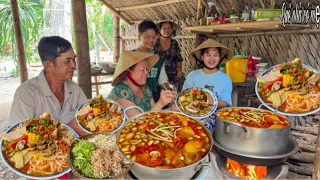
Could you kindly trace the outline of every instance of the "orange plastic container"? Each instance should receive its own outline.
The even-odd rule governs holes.
[[[227,62],[226,63],[226,75],[227,73],[230,77],[233,83],[241,83],[246,81],[246,77],[248,70],[248,59],[246,59],[242,56],[234,56],[232,59]]]

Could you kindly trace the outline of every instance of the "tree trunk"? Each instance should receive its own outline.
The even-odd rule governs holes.
[[[299,140],[298,139],[296,140],[301,150],[305,152],[310,152],[314,153],[316,149],[316,145],[306,143],[305,141]]]
[[[114,55],[113,58],[113,62],[118,62],[118,61],[120,54],[120,21],[119,17],[115,14],[113,16],[113,26],[114,42],[113,51]]]
[[[13,17],[13,21],[15,37],[15,42],[17,50],[17,54],[19,63],[20,77],[20,82],[21,84],[27,80],[28,80],[28,73],[27,69],[25,53],[24,42],[22,34],[20,19],[19,15],[18,4],[17,0],[10,0],[11,8]]]
[[[315,157],[314,153],[302,152],[300,153],[298,153],[293,155],[288,158],[290,159],[300,161],[300,162],[313,163]]]
[[[296,166],[289,163],[288,162],[289,169],[292,173],[293,172],[303,175],[310,175],[311,177],[312,173],[312,168],[303,166]]]
[[[311,176],[299,175],[301,174],[294,173],[289,171],[288,174],[287,179],[298,179],[300,180],[305,179],[303,180],[307,179],[311,179]]]
[[[318,134],[318,127],[306,127],[300,126],[296,126],[291,129],[293,130],[298,131],[309,134],[316,135]]]
[[[86,10],[85,1],[83,0],[72,0],[72,11],[73,15],[74,29],[76,45],[77,64],[78,80],[78,84],[82,89],[87,97],[87,98],[91,99],[92,95],[91,74],[90,57],[89,52],[89,48],[88,33],[86,17]]]
[[[320,127],[319,125],[318,133],[318,137],[317,142],[315,155],[314,162],[314,167],[312,177],[312,179],[317,179],[319,180],[320,178]]]
[[[291,135],[293,135],[297,139],[306,141],[306,143],[310,143],[313,144],[317,142],[317,136],[309,134],[307,134],[300,132],[295,131],[291,131]]]

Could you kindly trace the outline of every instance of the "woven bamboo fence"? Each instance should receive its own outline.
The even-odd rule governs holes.
[[[237,37],[218,37],[214,39],[235,51],[239,51],[244,54],[244,52],[248,51],[255,56],[261,57],[263,62],[267,62],[269,66],[272,66],[283,62],[290,61],[297,57],[302,59],[303,63],[311,66],[317,69],[320,69],[320,52],[319,48],[320,38],[320,34],[283,34],[279,35],[268,35]],[[312,174],[314,156],[318,131],[318,126],[320,118],[320,114],[311,115],[302,117],[290,117],[292,124],[292,134],[297,140],[301,148],[301,152],[289,159],[296,163],[290,164],[290,169],[289,178],[310,179]],[[183,69],[185,76],[193,69],[190,62],[187,59],[188,54],[196,47],[196,39],[178,39],[181,49],[181,53],[184,59],[183,65]],[[134,40],[128,40],[123,43],[127,51],[138,47],[141,42]],[[126,36],[137,36],[137,25],[129,27],[123,28],[123,31]],[[195,25],[196,23],[195,18],[186,18],[188,19],[176,21],[182,28],[187,25]],[[182,31],[180,35],[191,35],[191,33]],[[251,93],[254,93],[251,87]]]

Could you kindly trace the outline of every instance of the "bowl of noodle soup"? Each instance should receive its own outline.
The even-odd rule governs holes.
[[[176,99],[175,101],[176,105],[180,112],[189,117],[199,119],[208,117],[213,114],[216,110],[218,105],[218,100],[216,95],[208,89],[204,88],[196,87],[191,87],[193,88],[188,88],[182,91],[178,94]]]
[[[61,176],[71,171],[68,161],[68,150],[72,142],[79,136],[73,129],[57,120],[51,120],[50,113],[44,113],[42,116],[26,120],[18,123],[9,128],[2,137],[1,142],[1,152],[0,154],[3,162],[10,170],[23,177],[35,179],[53,179]],[[18,137],[21,136],[21,137],[10,142],[7,138],[11,139],[11,135]],[[25,144],[22,143],[24,140]]]
[[[266,88],[269,85],[257,81],[255,88],[256,95],[263,105],[267,107],[270,110],[286,116],[305,116],[316,113],[320,110],[320,91],[319,82],[315,85],[310,84],[308,78],[300,78],[293,73],[289,76],[290,80],[289,81],[295,82],[290,85],[283,84],[287,81],[288,75],[282,71],[284,70],[289,71],[294,71],[292,67],[294,61],[286,63],[271,67],[260,75],[263,76],[273,73],[277,70],[280,70],[280,74],[272,83],[278,82],[280,86],[277,92],[274,88],[273,85]],[[300,77],[304,74],[311,73],[309,78],[313,75],[320,75],[320,71],[310,66],[303,64],[300,63],[294,64],[298,70],[298,66],[299,68],[298,72],[301,72]],[[293,63],[289,66],[285,70],[287,64]],[[274,105],[278,103],[279,101],[278,105]]]
[[[132,166],[132,162],[126,158],[121,153],[117,148],[116,143],[116,135],[112,133],[105,132],[101,132],[82,136],[74,142],[71,146],[69,150],[69,162],[71,166],[72,171],[78,178],[83,179],[118,179],[128,173]]]
[[[98,95],[98,96],[83,103],[78,107],[76,114],[76,120],[78,124],[84,131],[88,133],[111,132],[111,133],[115,132],[121,128],[125,121],[123,110],[120,104],[112,100],[107,98],[103,98],[102,95]]]

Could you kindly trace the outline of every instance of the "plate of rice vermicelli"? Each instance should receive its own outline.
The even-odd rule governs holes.
[[[69,161],[71,165],[72,170],[79,178],[84,179],[116,179],[120,178],[124,175],[130,170],[132,166],[132,162],[122,155],[122,153],[117,149],[116,135],[111,133],[95,133],[82,136],[74,142],[71,146],[69,153]]]

